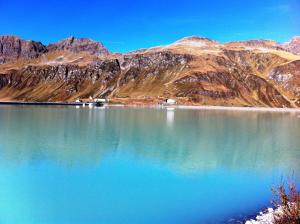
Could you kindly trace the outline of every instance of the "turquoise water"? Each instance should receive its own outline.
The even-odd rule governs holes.
[[[66,107],[34,106],[0,106],[0,224],[168,224],[203,224],[233,223],[255,213],[269,205],[271,197],[271,188],[278,185],[283,177],[292,177],[299,184],[300,148],[300,119],[297,114],[285,113],[181,110],[118,108],[94,109]]]

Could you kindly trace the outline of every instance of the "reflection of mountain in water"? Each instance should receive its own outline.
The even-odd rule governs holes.
[[[300,157],[299,153],[300,141],[299,135],[300,131],[300,118],[287,114],[243,112],[230,112],[183,110],[170,111],[151,109],[116,109],[96,110],[63,108],[27,107],[3,107],[0,111],[1,130],[0,135],[0,155],[5,161],[16,162],[32,162],[40,160],[46,160],[53,161],[68,165],[77,164],[89,165],[97,164],[107,155],[112,154],[116,156],[125,153],[130,155],[139,160],[147,159],[157,161],[177,169],[186,171],[191,170],[204,170],[218,168],[251,168],[259,170],[269,169],[275,167],[286,167],[290,169],[298,170]]]

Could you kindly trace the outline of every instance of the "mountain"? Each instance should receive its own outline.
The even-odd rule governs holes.
[[[290,52],[296,54],[300,54],[300,36],[296,36],[298,37],[295,37],[290,41],[284,44],[284,47]]]
[[[0,101],[73,101],[79,98],[98,97],[107,97],[113,102],[132,104],[152,104],[157,103],[167,98],[176,98],[179,104],[198,105],[250,106],[267,107],[300,107],[300,55],[296,54],[294,50],[297,46],[297,42],[293,41],[293,48],[268,40],[253,40],[227,43],[223,44],[207,38],[192,36],[177,41],[168,45],[139,50],[123,54],[111,54],[102,44],[83,38],[77,39],[72,37],[47,46],[45,53],[39,53],[36,57],[30,58],[26,57],[6,63],[0,65]]]
[[[60,50],[65,51],[70,51],[75,53],[84,52],[88,52],[94,55],[104,55],[108,54],[108,50],[104,47],[102,43],[97,42],[86,38],[80,38],[70,37],[66,39],[56,43],[50,44],[47,47],[48,51],[56,51]]]
[[[110,52],[103,46],[103,44],[86,38],[80,38],[70,37],[64,40],[60,41],[56,43],[50,44],[47,47],[40,42],[32,41],[28,41],[15,36],[7,35],[3,35],[5,36],[0,36],[0,64],[1,64],[17,60],[18,59],[31,59],[36,58],[47,52],[60,51],[68,51],[76,53],[86,52],[90,54],[99,56],[102,55],[106,55]]]
[[[46,48],[42,43],[33,41],[27,41],[15,36],[5,35],[4,36],[0,36],[0,64],[18,59],[19,58],[24,58],[26,59],[35,58],[44,53],[48,50]]]
[[[229,46],[237,46],[252,47],[259,48],[257,47],[263,48],[279,50],[285,51],[286,50],[285,47],[278,43],[274,41],[270,40],[249,40],[247,41],[243,41],[231,42],[226,45]]]

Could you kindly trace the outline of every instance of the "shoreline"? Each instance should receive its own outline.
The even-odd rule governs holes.
[[[245,223],[246,224],[274,224],[275,220],[274,219],[275,216],[282,215],[284,210],[283,206],[279,206],[275,208],[269,207],[271,208],[268,208],[264,211],[259,212],[259,214],[257,214],[255,218],[247,220]]]
[[[117,104],[107,104],[108,107],[122,107],[143,108],[164,108],[169,109],[167,108],[174,109],[180,109],[207,110],[215,110],[234,111],[255,112],[271,112],[290,113],[299,113],[299,117],[300,115],[300,108],[281,108],[261,107],[240,107],[220,106],[216,106],[186,105],[137,105]]]
[[[263,112],[292,112],[299,113],[300,116],[300,108],[280,108],[262,107],[236,107],[218,106],[196,106],[180,105],[176,106],[180,109],[189,109],[208,110],[217,110],[236,111],[245,111]]]
[[[105,106],[110,107],[121,107],[144,108],[162,108],[183,109],[206,110],[218,110],[231,111],[260,112],[274,112],[287,113],[285,112],[292,113],[299,113],[299,118],[300,116],[300,108],[283,108],[261,107],[247,107],[225,106],[212,106],[204,105],[206,106],[198,105],[159,105],[155,104],[151,105],[152,104],[145,105],[125,104],[105,104]],[[74,102],[70,103],[66,102],[31,102],[9,101],[0,101],[0,105],[38,105],[71,106],[82,106],[86,103],[78,102]]]
[[[56,102],[26,102],[10,101],[2,101],[1,100],[0,105],[50,105],[67,106],[81,106],[84,104],[82,103],[75,103],[77,102],[72,103]]]

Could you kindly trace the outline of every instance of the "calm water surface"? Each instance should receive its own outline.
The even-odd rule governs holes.
[[[101,109],[78,109],[70,107],[0,106],[0,224],[7,224],[203,224],[234,223],[233,220],[252,215],[269,205],[272,187],[278,185],[283,177],[292,176],[299,184],[300,158],[300,119],[297,114],[286,113],[180,110],[119,108]]]

